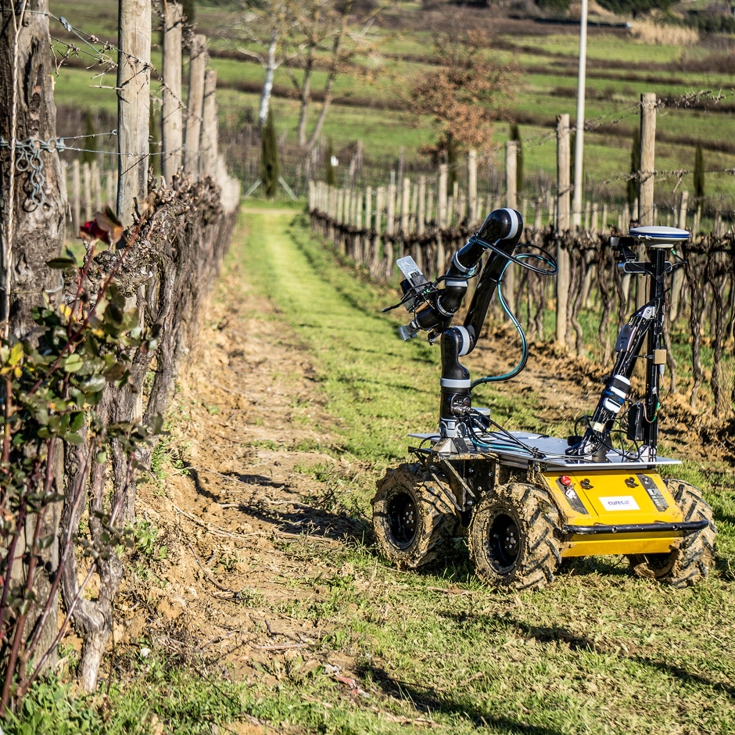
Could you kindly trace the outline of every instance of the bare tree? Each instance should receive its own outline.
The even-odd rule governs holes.
[[[297,132],[299,146],[307,151],[312,149],[319,138],[333,99],[335,82],[357,52],[368,52],[371,48],[370,27],[379,7],[361,18],[351,18],[355,0],[241,0],[244,11],[235,32],[236,39],[247,42],[247,47],[240,47],[241,52],[258,60],[266,72],[259,113],[260,125],[264,125],[267,118],[275,73],[280,66],[285,68],[299,97],[300,108]],[[311,135],[307,135],[307,127],[313,92],[313,75],[316,70],[326,70],[322,106]],[[255,52],[252,47],[263,50]],[[230,36],[233,29],[227,29]]]
[[[259,123],[262,128],[267,122],[275,74],[276,71],[286,60],[283,54],[283,36],[293,24],[293,3],[289,0],[241,0],[241,6],[244,11],[235,29],[236,38],[262,50],[261,52],[242,46],[238,49],[244,54],[258,60],[265,71],[265,79],[259,109]]]
[[[299,147],[308,151],[312,150],[319,138],[334,96],[334,85],[337,78],[348,66],[353,57],[358,53],[370,53],[375,45],[370,30],[380,6],[361,17],[351,18],[355,0],[308,0],[300,2],[296,0],[294,4],[293,27],[295,32],[288,37],[294,58],[299,62],[286,67],[292,82],[299,95],[300,109],[297,131]],[[307,139],[307,122],[312,99],[312,73],[318,68],[326,68],[327,76],[323,87],[324,95],[321,110],[311,134]],[[295,67],[303,72],[300,78],[293,72]]]

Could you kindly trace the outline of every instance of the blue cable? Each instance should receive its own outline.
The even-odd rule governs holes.
[[[501,285],[503,276],[511,262],[509,259],[502,270],[497,282],[497,293],[499,302],[504,312],[509,318],[515,327],[521,340],[522,355],[518,363],[512,370],[504,374],[496,376],[489,376],[478,379],[472,382],[470,390],[474,389],[478,385],[490,382],[499,382],[511,379],[518,375],[525,368],[528,358],[528,346],[525,334],[522,327],[509,307],[502,293]],[[518,260],[533,258],[544,262],[551,266],[555,265],[547,259],[539,255],[533,254],[521,254],[514,257]]]

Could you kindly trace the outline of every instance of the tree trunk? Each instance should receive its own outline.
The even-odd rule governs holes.
[[[275,71],[277,67],[276,62],[276,54],[278,37],[277,31],[273,31],[268,49],[268,53],[266,71],[266,76],[261,99],[259,114],[259,121],[261,128],[265,126],[268,116],[270,100],[272,92]]]
[[[352,0],[349,0],[342,9],[342,22],[339,34],[335,38],[332,51],[332,59],[329,72],[324,91],[325,95],[321,111],[315,127],[307,145],[307,151],[311,151],[318,140],[333,98],[333,87],[339,68],[339,58],[340,52],[347,30],[348,21],[352,6]]]
[[[51,59],[47,0],[28,0],[23,17],[18,16],[21,6],[9,0],[0,0],[0,103],[0,135],[11,144],[9,149],[0,149],[0,186],[2,190],[0,228],[2,247],[0,270],[2,297],[0,304],[0,320],[9,319],[8,329],[19,337],[26,337],[34,326],[30,311],[43,303],[43,291],[47,292],[52,300],[60,293],[62,279],[59,271],[50,270],[45,263],[60,252],[64,237],[64,215],[66,207],[66,191],[58,153],[31,147],[26,141],[32,137],[44,141],[54,141],[56,136],[56,111],[53,99],[54,71]],[[26,638],[31,634],[51,588],[51,580],[58,566],[58,542],[54,543],[41,554],[35,576],[34,591],[40,603],[28,614],[24,634]],[[58,606],[55,600],[39,638],[39,652],[44,654],[55,638]],[[43,516],[41,536],[56,535],[59,521],[58,504],[52,504]],[[26,522],[25,537],[32,536],[37,517],[32,515]],[[29,164],[35,175],[35,187],[29,174],[18,172],[21,163]],[[25,562],[16,566],[19,578],[25,578]],[[62,492],[56,481],[53,492]],[[53,654],[47,661],[52,664],[56,661]]]
[[[298,125],[298,141],[299,147],[303,149],[306,145],[306,132],[308,113],[310,104],[311,84],[311,78],[313,70],[314,61],[313,54],[313,48],[310,47],[308,56],[306,60],[300,98],[300,113]]]

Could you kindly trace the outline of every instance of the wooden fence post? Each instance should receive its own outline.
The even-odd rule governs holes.
[[[680,317],[681,293],[684,280],[684,268],[679,268],[673,272],[672,281],[671,303],[669,311],[670,319],[672,323]],[[682,193],[678,217],[678,227],[682,229],[686,229],[687,210],[689,195],[688,191],[683,191]]]
[[[148,154],[149,150],[150,62],[151,36],[151,0],[119,0],[118,61],[117,93],[118,99],[118,127],[119,175],[117,205],[117,215],[126,228],[132,224],[135,198],[141,207],[147,193]]]
[[[94,205],[95,212],[102,211],[102,192],[100,171],[98,162],[96,160],[92,163],[91,172],[91,176],[92,198]]]
[[[439,230],[447,227],[447,194],[448,168],[448,164],[440,164],[439,171],[439,176],[437,198],[437,217]]]
[[[216,171],[218,141],[217,122],[216,89],[217,76],[216,71],[210,69],[205,73],[201,139],[200,146],[200,158],[199,173],[201,177],[214,175]]]
[[[169,2],[164,3],[163,54],[162,118],[162,161],[161,170],[166,183],[170,186],[172,178],[181,166],[182,156],[183,134],[182,77],[181,71],[182,61],[182,8],[178,3]]]
[[[477,186],[477,151],[473,149],[468,152],[468,158],[467,162],[468,168],[468,185],[469,215],[469,223],[471,227],[477,223],[478,217]]]
[[[84,162],[82,166],[83,184],[84,215],[85,221],[89,221],[93,218],[92,197],[92,181],[90,163]]]
[[[408,235],[410,215],[410,195],[411,191],[410,180],[408,177],[404,177],[403,184],[401,210],[401,232],[403,239]]]
[[[417,220],[416,230],[419,235],[423,234],[425,230],[426,214],[425,206],[426,194],[426,176],[420,176],[418,186]]]
[[[198,174],[199,166],[199,152],[203,106],[204,82],[207,61],[206,36],[198,34],[193,37],[191,48],[189,76],[189,93],[187,103],[187,111],[185,137],[184,165],[186,172],[194,175]]]
[[[381,259],[381,241],[380,237],[381,231],[381,220],[384,201],[384,187],[378,187],[376,193],[376,203],[375,214],[373,248],[373,258],[371,270],[374,278],[379,275]]]
[[[569,253],[562,247],[561,238],[565,232],[569,230],[570,222],[570,151],[569,114],[562,114],[557,117],[557,217],[555,227],[557,235],[557,254],[558,272],[556,280],[557,301],[556,310],[556,342],[563,346],[567,345],[568,319],[568,294],[570,286],[570,260]]]
[[[81,218],[81,176],[79,159],[75,159],[72,164],[72,215],[73,237],[77,237],[80,227],[82,223]]]

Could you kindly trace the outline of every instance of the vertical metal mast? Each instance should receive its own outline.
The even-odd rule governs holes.
[[[572,212],[572,227],[576,227],[581,225],[583,190],[583,162],[584,140],[585,96],[586,73],[587,33],[588,0],[581,0],[580,35],[577,103],[575,149],[574,186]]]

